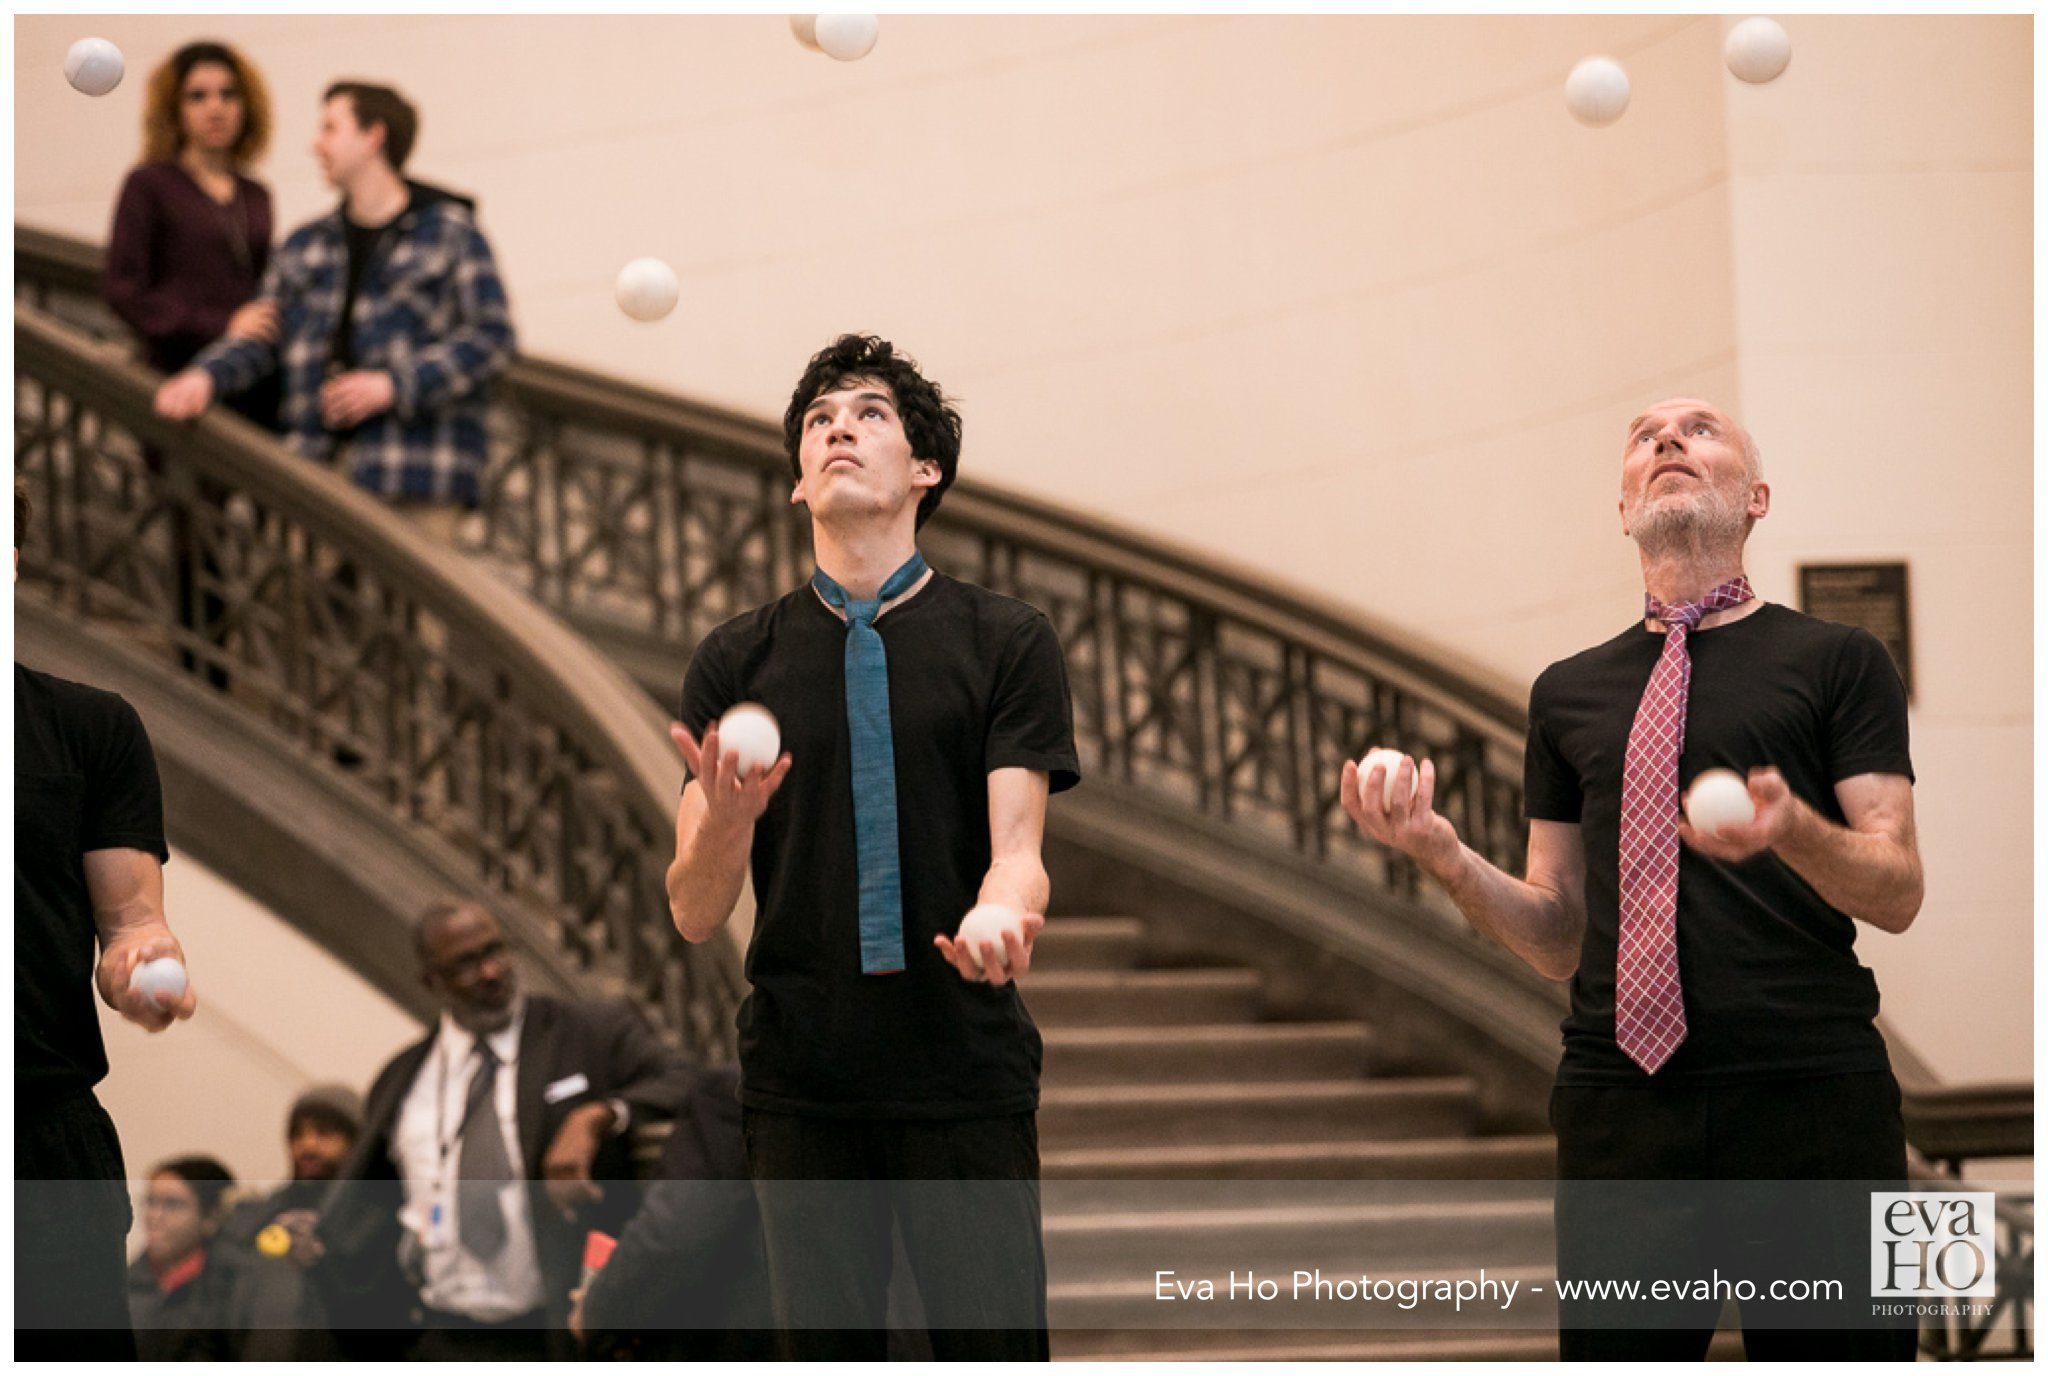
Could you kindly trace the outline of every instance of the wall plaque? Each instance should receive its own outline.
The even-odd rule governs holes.
[[[1914,694],[1907,565],[1903,562],[1876,563],[1802,564],[1797,568],[1802,612],[1822,619],[1863,628],[1876,637],[1889,652],[1911,698]]]

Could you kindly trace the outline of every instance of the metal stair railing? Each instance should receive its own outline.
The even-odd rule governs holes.
[[[625,993],[695,1057],[729,1060],[742,981],[731,940],[686,946],[670,924],[662,878],[669,854],[681,764],[639,691],[587,643],[517,592],[433,543],[383,504],[232,416],[179,425],[152,413],[153,375],[38,310],[16,304],[16,472],[28,482],[35,509],[23,546],[19,596],[37,598],[86,629],[216,684],[222,700],[292,745],[308,770],[321,770],[468,859],[480,884],[539,904],[550,916],[567,967],[588,973],[590,988]]]
[[[1412,864],[1358,838],[1336,799],[1340,765],[1372,743],[1391,744],[1436,760],[1438,806],[1481,854],[1514,873],[1522,866],[1521,767],[1524,710],[1510,690],[1342,609],[1278,595],[1252,578],[1114,526],[962,480],[920,538],[935,566],[1044,609],[1066,650],[1083,766],[1316,866],[1336,866],[1411,901],[1423,896]],[[660,698],[673,699],[690,651],[716,624],[782,594],[809,575],[808,525],[788,500],[790,481],[778,429],[760,421],[551,361],[519,358],[499,388],[482,517],[464,536],[470,550],[508,567],[537,600],[592,636]],[[74,240],[17,227],[17,296],[117,332],[96,299],[98,250]]]

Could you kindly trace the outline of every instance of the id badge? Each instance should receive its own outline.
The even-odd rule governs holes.
[[[426,1226],[423,1232],[423,1241],[428,1252],[439,1252],[454,1245],[453,1215],[454,1209],[446,1182],[437,1182],[427,1209]]]

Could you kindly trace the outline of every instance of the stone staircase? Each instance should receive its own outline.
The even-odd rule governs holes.
[[[1403,1312],[1388,1304],[1269,1305],[1261,1324],[1328,1322],[1328,1327],[1224,1327],[1251,1309],[1159,1300],[1156,1271],[1213,1279],[1220,1291],[1231,1271],[1288,1279],[1297,1267],[1354,1279],[1362,1272],[1423,1279],[1488,1276],[1547,1287],[1553,1265],[1549,1195],[1555,1147],[1547,1133],[1489,1134],[1472,1080],[1459,1075],[1403,1074],[1375,1062],[1373,1029],[1357,1021],[1281,1021],[1257,972],[1243,968],[1148,968],[1143,922],[1118,917],[1062,917],[1048,921],[1023,992],[1047,1046],[1039,1121],[1053,1353],[1057,1359],[1230,1360],[1555,1359],[1554,1308],[1527,1294],[1514,1307],[1518,1329],[1489,1329],[1472,1314],[1426,1300]]]

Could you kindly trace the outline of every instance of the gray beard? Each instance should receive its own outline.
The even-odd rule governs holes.
[[[1712,495],[1704,493],[1684,505],[1670,504],[1638,511],[1630,522],[1630,534],[1643,552],[1653,557],[1696,557],[1731,546],[1740,547],[1746,534],[1744,512],[1723,507]]]

